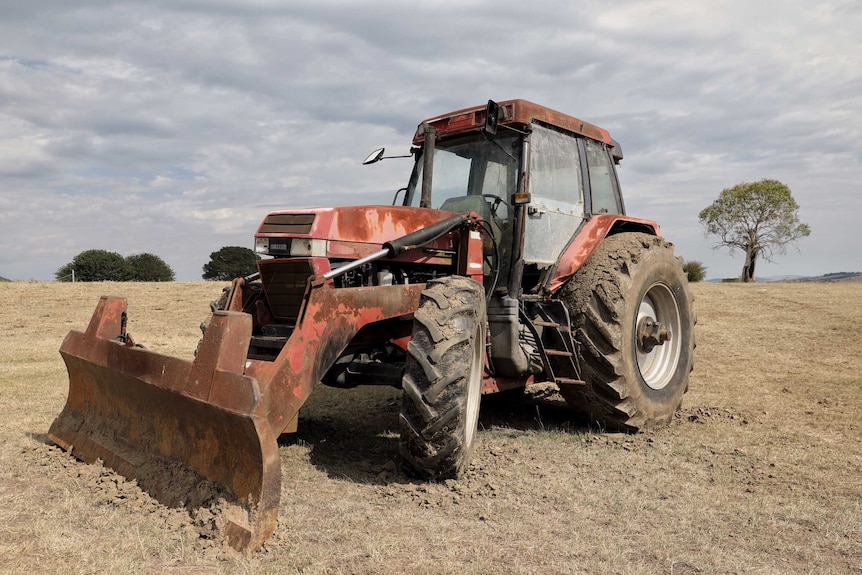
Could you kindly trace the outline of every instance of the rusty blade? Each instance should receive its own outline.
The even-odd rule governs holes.
[[[275,531],[280,493],[280,466],[276,438],[265,416],[264,403],[257,380],[242,374],[251,331],[251,318],[244,313],[215,312],[194,362],[173,358],[115,341],[127,303],[122,298],[102,297],[85,333],[71,331],[59,349],[69,372],[70,388],[66,405],[49,430],[49,438],[75,456],[91,464],[99,460],[127,478],[137,480],[140,487],[168,506],[184,506],[190,510],[215,504],[222,512],[217,527],[230,546],[245,552],[257,548]]]

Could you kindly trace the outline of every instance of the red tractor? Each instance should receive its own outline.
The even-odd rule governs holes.
[[[414,167],[407,186],[396,193],[393,205],[289,209],[268,214],[254,235],[259,273],[234,280],[214,309],[193,362],[169,357],[136,346],[127,332],[124,299],[103,296],[86,332],[71,331],[60,348],[70,374],[70,398],[48,435],[85,462],[100,459],[169,505],[204,505],[216,492],[224,511],[223,535],[236,549],[253,550],[274,532],[280,496],[279,434],[296,431],[299,410],[315,386],[393,385],[403,389],[400,450],[407,471],[427,478],[455,478],[467,467],[475,442],[481,395],[547,382],[556,384],[567,402],[605,428],[629,431],[666,424],[681,405],[693,363],[695,317],[685,273],[655,221],[626,217],[615,166],[623,158],[620,146],[602,128],[527,101],[513,100],[453,112],[421,122],[413,139]],[[382,148],[366,158],[365,164],[385,159]]]

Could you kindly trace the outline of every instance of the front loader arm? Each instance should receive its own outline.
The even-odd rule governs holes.
[[[50,439],[88,464],[100,460],[124,476],[138,481],[140,487],[168,506],[204,507],[217,503],[224,514],[222,536],[237,550],[253,550],[274,533],[280,497],[281,471],[276,438],[284,431],[295,429],[298,412],[315,385],[356,333],[368,323],[409,314],[416,308],[424,284],[334,290],[328,283],[315,287],[310,285],[302,319],[276,362],[246,360],[253,326],[249,314],[229,311],[215,311],[193,362],[174,358],[118,341],[126,299],[102,297],[85,332],[70,331],[60,348],[70,379],[68,402],[49,430]]]
[[[300,315],[295,328],[275,362],[250,360],[244,373],[260,382],[262,393],[268,400],[268,418],[272,427],[280,433],[295,430],[296,416],[316,384],[330,368],[361,328],[369,324],[411,314],[417,308],[420,294],[426,284],[416,284],[334,289],[331,282],[318,282],[313,278],[322,276],[328,269],[329,261],[322,258],[311,261],[316,273],[309,281]]]
[[[333,271],[327,258],[308,258],[309,276],[296,324],[282,351],[274,361],[247,359],[252,336],[253,316],[241,312],[245,279],[234,281],[224,310],[215,310],[193,361],[166,356],[134,345],[125,330],[126,299],[115,297],[102,297],[85,332],[70,331],[60,349],[69,374],[69,394],[66,405],[49,430],[50,439],[88,464],[100,460],[167,505],[195,508],[216,506],[222,513],[215,525],[230,545],[241,551],[253,551],[274,533],[281,492],[281,469],[276,438],[282,433],[295,430],[299,410],[315,386],[364,325],[410,315],[417,309],[424,283],[337,289],[326,274]],[[385,249],[410,249],[461,226],[468,218],[444,220],[446,224],[405,236]],[[481,241],[469,235],[471,259],[481,262]]]

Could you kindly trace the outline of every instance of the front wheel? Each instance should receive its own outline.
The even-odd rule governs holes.
[[[419,307],[415,313],[412,338],[408,346],[408,355],[402,382],[403,394],[400,422],[401,431],[400,453],[408,471],[418,476],[433,479],[444,479],[458,477],[467,466],[474,446],[477,429],[485,353],[486,308],[483,287],[475,281],[460,276],[451,276],[430,281],[421,295]]]
[[[611,429],[635,431],[668,423],[680,406],[688,385],[693,363],[695,313],[686,276],[671,244],[658,237],[640,233],[622,233],[608,237],[563,289],[561,298],[569,308],[577,341],[584,385],[561,384],[561,394],[575,408],[585,412],[597,423]]]

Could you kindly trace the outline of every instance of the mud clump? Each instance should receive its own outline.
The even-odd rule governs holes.
[[[745,426],[750,424],[755,418],[748,414],[745,414],[731,408],[721,407],[695,407],[693,408],[684,408],[677,414],[679,419],[683,419],[688,422],[697,424],[716,423],[726,423],[734,425]]]

